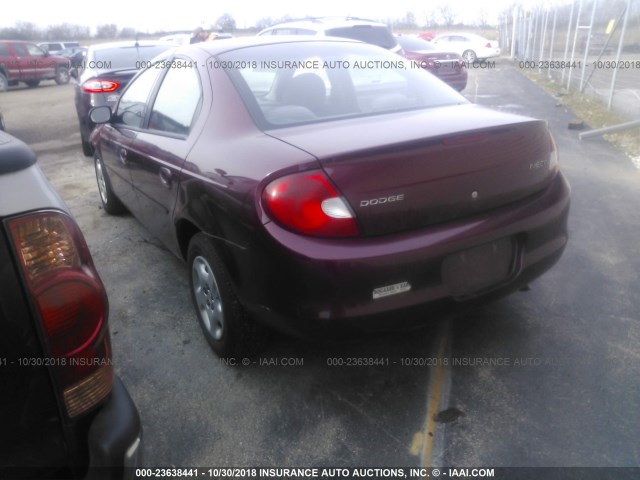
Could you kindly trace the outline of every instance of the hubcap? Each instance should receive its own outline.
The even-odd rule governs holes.
[[[102,200],[105,205],[108,203],[107,190],[106,183],[103,171],[101,162],[98,158],[95,163],[96,167],[96,174],[100,195]]]
[[[224,315],[221,297],[216,281],[209,264],[204,257],[199,256],[194,259],[192,269],[192,275],[193,291],[196,304],[200,318],[205,329],[215,340],[220,340],[224,332]]]

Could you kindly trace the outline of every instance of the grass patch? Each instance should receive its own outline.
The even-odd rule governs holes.
[[[560,85],[545,75],[529,70],[521,72],[531,80],[553,96],[564,106],[571,109],[581,121],[593,129],[612,126],[630,121],[630,120],[608,110],[605,105],[598,99],[576,91],[568,92]],[[615,133],[604,135],[605,139],[613,145],[624,152],[633,160],[636,167],[640,168],[640,126]],[[591,141],[585,138],[585,142]]]

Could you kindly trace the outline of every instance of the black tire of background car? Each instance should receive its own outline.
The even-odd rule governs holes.
[[[28,80],[24,82],[26,83],[26,85],[31,88],[36,87],[40,84],[40,80]]]
[[[57,67],[55,77],[55,82],[59,85],[65,84],[69,83],[70,79],[69,69],[65,66],[62,66],[62,65]]]
[[[7,90],[9,85],[7,77],[2,73],[0,73],[0,92],[3,92]]]
[[[113,215],[117,215],[127,212],[126,208],[115,194],[112,189],[109,178],[103,163],[99,155],[97,153],[94,158],[94,165],[101,203],[106,213]],[[101,187],[101,181],[102,180],[103,184]]]
[[[477,61],[477,57],[476,53],[472,50],[467,50],[463,52],[462,56],[464,60],[468,63],[473,63]]]
[[[233,289],[227,271],[210,238],[201,232],[191,238],[188,249],[188,260],[191,297],[198,321],[205,337],[210,346],[219,357],[227,359],[244,359],[253,357],[262,351],[266,346],[269,336],[269,332],[267,328],[251,319],[240,303]],[[206,326],[199,311],[194,284],[194,262],[199,256],[206,261],[207,267],[215,280],[222,305],[223,318],[221,339],[216,339]]]

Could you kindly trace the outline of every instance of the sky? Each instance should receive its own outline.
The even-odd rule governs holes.
[[[13,26],[17,22],[31,22],[42,28],[63,23],[77,24],[94,28],[100,24],[115,23],[119,28],[130,27],[142,32],[167,31],[192,31],[195,27],[212,25],[223,13],[231,13],[240,28],[251,27],[261,18],[270,17],[276,19],[288,15],[296,19],[309,15],[314,16],[345,15],[382,20],[402,18],[409,11],[414,14],[418,23],[423,23],[435,6],[446,3],[467,23],[475,23],[482,13],[490,20],[496,21],[499,13],[510,6],[515,0],[400,0],[377,2],[370,0],[323,0],[314,7],[312,2],[297,0],[270,0],[263,2],[239,0],[225,2],[212,0],[180,0],[176,2],[164,2],[144,0],[110,0],[106,2],[89,2],[85,0],[62,0],[55,2],[49,0],[13,1],[3,0],[0,10],[0,28]],[[523,3],[540,2],[540,0],[517,0]]]

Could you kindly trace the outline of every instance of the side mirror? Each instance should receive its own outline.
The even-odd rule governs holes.
[[[93,123],[98,124],[102,124],[106,123],[110,121],[112,116],[111,108],[107,106],[99,106],[91,109],[89,113],[89,117]]]

